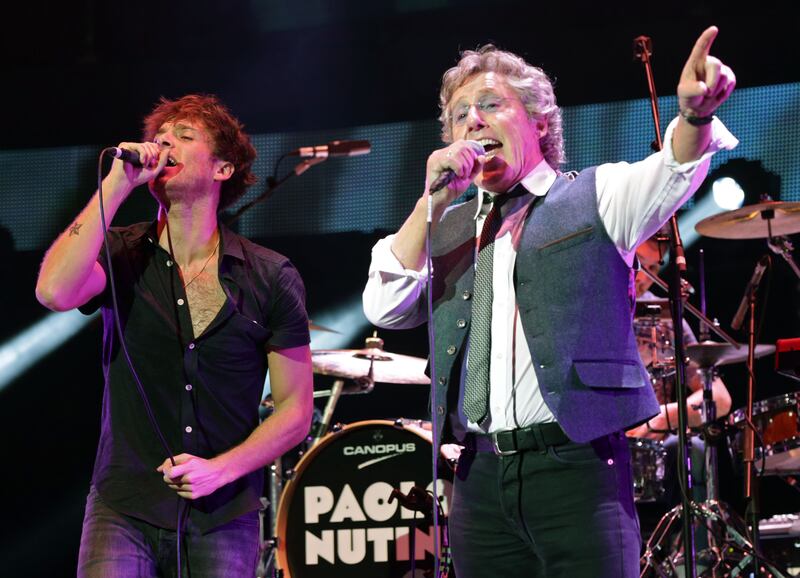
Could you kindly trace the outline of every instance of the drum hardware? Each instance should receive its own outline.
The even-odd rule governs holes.
[[[775,368],[776,372],[787,377],[800,381],[800,338],[793,338],[791,339],[779,339],[776,343],[776,347]]]
[[[693,349],[693,353],[702,352],[693,359],[699,364],[703,379],[703,394],[702,411],[704,423],[706,487],[707,497],[703,503],[690,502],[690,519],[697,532],[705,531],[705,537],[697,537],[705,547],[696,553],[698,576],[711,578],[719,576],[744,576],[755,563],[759,566],[759,572],[749,576],[769,576],[773,578],[789,578],[760,554],[744,521],[726,504],[719,501],[717,461],[717,445],[724,431],[716,417],[716,406],[712,396],[712,384],[718,362],[727,359],[729,364],[730,348],[707,347],[701,346]],[[678,505],[663,516],[648,541],[641,561],[642,567],[641,578],[677,577],[681,575],[681,566],[685,564],[684,551],[680,544],[681,533],[677,523],[683,519],[683,505]]]
[[[701,312],[692,311],[701,321],[701,327],[714,331],[725,339],[728,343],[719,343],[708,340],[686,346],[686,358],[698,365],[703,378],[703,401],[701,406],[705,442],[706,500],[700,504],[689,500],[689,516],[684,518],[683,512],[687,511],[686,500],[663,517],[648,541],[642,559],[642,578],[679,576],[688,562],[684,557],[686,550],[685,537],[686,529],[679,526],[689,524],[701,534],[693,538],[691,554],[695,554],[695,544],[704,546],[693,559],[701,576],[737,576],[757,565],[764,573],[752,573],[752,575],[786,576],[763,558],[758,548],[757,530],[753,531],[730,507],[719,501],[717,462],[717,445],[723,436],[724,428],[717,419],[712,392],[712,385],[717,366],[747,361],[752,379],[752,359],[774,353],[775,347],[771,345],[754,345],[754,332],[749,335],[748,347],[744,347],[724,334],[717,324],[705,318],[705,288],[701,272]],[[642,271],[655,278],[648,270]],[[753,325],[751,300],[751,326]]]
[[[320,350],[312,351],[312,365],[314,373],[337,377],[331,389],[315,391],[314,397],[328,397],[319,427],[312,437],[311,446],[315,445],[328,431],[335,408],[341,395],[346,394],[362,394],[372,392],[375,382],[410,384],[418,383],[423,384],[429,383],[429,378],[423,373],[427,360],[386,352],[384,348],[384,341],[374,332],[372,336],[365,338],[365,348],[358,350]],[[345,378],[351,380],[346,385]]]

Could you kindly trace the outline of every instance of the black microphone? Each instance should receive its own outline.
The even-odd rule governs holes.
[[[758,262],[755,268],[752,276],[745,290],[742,300],[731,324],[732,330],[738,330],[741,326],[744,320],[750,298],[751,293],[755,292],[759,285],[764,272],[769,262],[769,256],[765,254]]]
[[[441,190],[450,184],[456,177],[456,175],[454,171],[450,169],[444,169],[431,185],[429,190],[429,194],[435,193]],[[465,140],[479,155],[485,155],[485,148],[479,142],[472,140]]]
[[[109,147],[106,151],[109,155],[137,167],[142,167],[139,154],[137,151],[116,147]]]
[[[298,156],[302,158],[322,158],[343,156],[347,157],[367,154],[371,152],[371,145],[369,141],[365,140],[336,140],[324,145],[301,147],[290,152],[287,156]]]

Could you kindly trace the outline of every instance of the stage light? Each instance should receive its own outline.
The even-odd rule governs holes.
[[[86,316],[75,310],[62,313],[50,313],[44,318],[5,343],[0,346],[0,391],[29,368],[76,334],[99,314],[99,312]]]
[[[722,177],[715,180],[712,184],[712,194],[715,202],[722,210],[735,210],[742,206],[745,196],[744,190],[734,178],[730,177]]]

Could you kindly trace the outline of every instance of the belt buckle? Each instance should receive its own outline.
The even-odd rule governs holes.
[[[507,428],[498,430],[490,434],[495,455],[502,456],[509,456],[514,454],[519,453],[520,449],[505,450],[501,450],[498,444],[497,435],[506,432],[513,431],[515,428]]]

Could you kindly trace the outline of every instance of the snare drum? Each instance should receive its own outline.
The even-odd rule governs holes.
[[[432,447],[428,430],[405,420],[374,420],[354,423],[326,436],[308,451],[298,463],[294,477],[286,484],[277,510],[278,562],[285,578],[307,578],[353,576],[398,578],[410,575],[412,548],[414,552],[415,577],[433,567],[433,525],[423,514],[402,507],[391,495],[394,488],[407,495],[414,485],[432,492]],[[446,517],[452,492],[452,470],[441,460],[437,475],[437,491],[442,500],[442,512]],[[445,535],[444,518],[440,517],[440,534]]]
[[[754,442],[759,445],[759,434],[764,446],[756,448],[754,465],[758,471],[767,474],[779,474],[800,473],[800,392],[793,392],[753,403],[752,420],[758,434]],[[734,448],[740,452],[743,448],[744,432],[746,417],[746,408],[735,410],[731,416],[731,423],[740,429],[733,443]]]
[[[645,438],[638,438],[628,437],[633,472],[634,494],[634,501],[638,503],[656,502],[664,493],[664,480],[666,451],[661,441]]]

